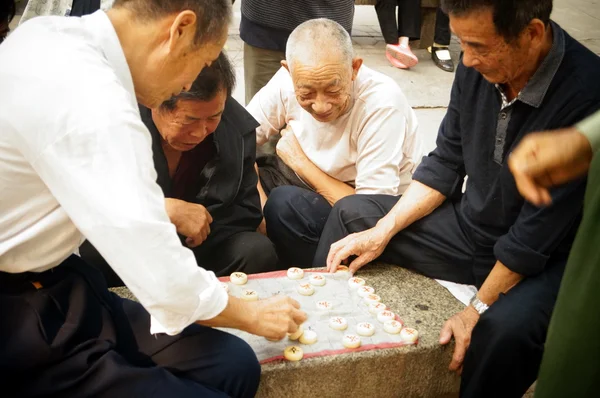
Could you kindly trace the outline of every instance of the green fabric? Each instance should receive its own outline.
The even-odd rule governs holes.
[[[583,219],[571,252],[549,329],[546,345],[535,394],[535,398],[596,397],[600,396],[600,223],[600,156],[595,156],[591,166],[585,200]]]
[[[589,140],[592,147],[593,152],[596,153],[600,148],[600,111],[597,112],[583,121],[576,125],[577,129],[583,133]]]

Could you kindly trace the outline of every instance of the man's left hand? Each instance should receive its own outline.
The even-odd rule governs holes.
[[[302,162],[307,158],[291,128],[289,127],[281,131],[281,137],[276,147],[277,154],[284,162],[284,163],[297,173],[301,167]]]
[[[455,340],[455,347],[452,360],[448,368],[452,371],[457,371],[461,373],[466,352],[470,344],[472,332],[480,317],[479,313],[470,305],[461,312],[455,315],[446,321],[440,333],[440,344],[444,345],[449,343],[453,335]]]

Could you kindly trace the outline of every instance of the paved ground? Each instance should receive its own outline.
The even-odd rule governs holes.
[[[420,123],[420,130],[425,139],[426,149],[433,149],[438,126],[444,115],[448,103],[453,74],[441,71],[431,62],[429,53],[425,50],[415,51],[420,60],[419,64],[410,70],[400,70],[390,66],[384,55],[385,44],[381,35],[375,12],[373,6],[357,6],[354,20],[353,37],[357,54],[363,58],[367,66],[392,76],[396,80],[415,109]],[[552,18],[556,21],[574,37],[600,56],[600,0],[554,0],[554,11]],[[234,63],[238,77],[238,84],[233,97],[244,103],[243,61],[242,42],[239,37],[240,0],[234,4],[235,15],[227,44],[228,52]],[[453,39],[451,51],[456,61],[460,50],[457,41]],[[19,0],[19,15],[24,8],[27,0]],[[16,26],[20,17],[16,17],[12,25]]]

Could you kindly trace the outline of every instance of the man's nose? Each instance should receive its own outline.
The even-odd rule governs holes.
[[[191,135],[196,138],[204,138],[207,134],[207,129],[206,122],[204,121],[198,121],[196,127],[191,131]]]
[[[318,97],[312,105],[312,108],[315,113],[320,114],[326,113],[330,111],[332,107],[331,103],[330,103],[324,98],[320,98]]]
[[[474,56],[472,51],[468,48],[463,48],[463,53],[462,60],[463,64],[467,67],[473,67],[479,65],[480,63],[479,59],[475,56]]]

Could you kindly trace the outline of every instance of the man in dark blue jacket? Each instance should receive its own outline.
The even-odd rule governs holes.
[[[193,250],[200,266],[213,271],[219,276],[228,275],[235,271],[255,273],[277,270],[279,263],[273,244],[267,237],[256,231],[263,218],[257,188],[257,176],[254,168],[256,143],[255,128],[259,125],[252,117],[231,95],[235,82],[235,72],[223,52],[216,61],[204,68],[189,90],[163,103],[160,108],[153,110],[140,106],[141,118],[152,134],[154,163],[157,174],[157,180],[166,198],[167,213],[187,246]],[[81,250],[84,257],[96,264],[102,263],[87,245]],[[106,267],[101,266],[112,286],[119,283]]]
[[[480,290],[465,309],[448,320],[441,331],[440,344],[446,344],[454,337],[456,344],[450,369],[462,371],[461,397],[521,397],[537,376],[549,322],[569,252],[581,217],[585,180],[580,179],[552,190],[553,207],[539,207],[522,200],[506,161],[513,148],[530,132],[561,128],[576,123],[600,108],[600,58],[571,37],[558,25],[550,20],[552,0],[443,0],[442,5],[449,14],[451,27],[461,40],[464,56],[458,68],[447,113],[439,129],[436,149],[425,158],[413,176],[413,181],[401,198],[382,195],[348,197],[337,202],[325,226],[313,264],[334,267],[347,258],[353,271],[376,258],[414,270],[429,277],[476,285]],[[466,174],[468,178],[464,194],[461,189]]]

